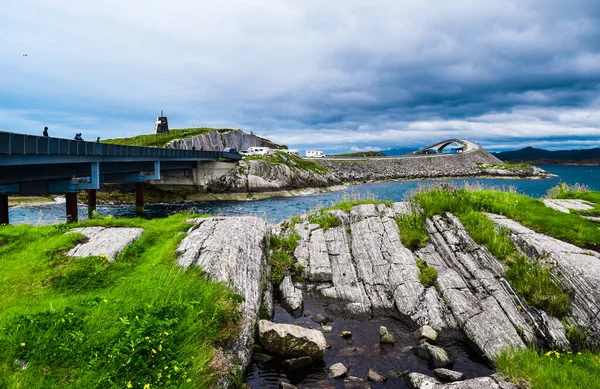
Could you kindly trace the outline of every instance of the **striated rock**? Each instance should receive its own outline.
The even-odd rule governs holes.
[[[434,368],[434,373],[443,380],[446,381],[452,381],[450,382],[464,380],[465,376],[464,373],[463,373],[456,371],[443,368],[436,368],[435,370]]]
[[[416,335],[418,339],[423,339],[428,342],[433,344],[437,343],[439,335],[438,334],[433,328],[427,325],[421,327],[416,331]]]
[[[379,332],[380,338],[380,342],[386,344],[394,344],[396,341],[395,337],[390,333],[389,332],[385,326],[380,326]]]
[[[410,389],[432,389],[436,388],[436,389],[441,387],[441,383],[434,378],[420,373],[413,372],[405,375],[405,381],[407,385]]]
[[[280,382],[279,384],[279,388],[282,389],[298,389],[297,387],[291,384],[284,382]]]
[[[326,342],[322,332],[289,324],[278,324],[265,320],[259,320],[259,336],[261,344],[269,351],[284,356],[296,357],[309,356],[316,359],[322,359],[326,346]]]
[[[533,231],[512,220],[499,215],[486,214],[494,223],[511,231],[511,238],[515,244],[529,256],[539,260],[544,264],[548,266],[553,277],[572,294],[571,307],[571,313],[567,318],[568,324],[584,326],[589,329],[590,337],[594,342],[598,343],[600,338],[600,292],[597,287],[600,283],[600,253],[592,250],[585,249]],[[568,342],[564,337],[564,330],[560,323],[554,322],[547,325],[547,339],[554,339],[555,343],[564,348],[568,346]]]
[[[74,228],[69,231],[72,233],[79,233],[85,236],[87,239],[84,243],[78,244],[66,254],[71,257],[78,257],[99,256],[104,255],[108,257],[110,261],[114,261],[118,255],[122,252],[124,248],[136,241],[142,234],[144,230],[140,228],[116,228],[94,227],[86,227],[82,228]]]
[[[374,370],[373,369],[369,369],[368,376],[367,378],[372,381],[377,382],[383,382],[387,381],[387,377],[384,376],[378,373]]]
[[[253,343],[255,325],[258,317],[262,294],[261,285],[261,280],[265,279],[267,269],[265,257],[263,253],[267,232],[267,225],[263,220],[255,217],[197,218],[194,226],[189,229],[187,235],[181,242],[176,252],[179,266],[185,269],[191,266],[197,266],[203,269],[212,280],[228,284],[235,292],[243,297],[243,301],[240,305],[241,315],[240,330],[233,342],[230,352],[234,357],[236,364],[245,368],[249,361],[250,353],[249,346]],[[235,239],[230,238],[235,235]]]
[[[344,376],[348,371],[348,369],[341,363],[337,363],[335,364],[330,366],[329,369],[329,377],[332,378],[338,378]]]
[[[281,293],[282,301],[281,300],[282,306],[296,317],[302,316],[303,300],[303,295],[301,290],[294,287],[293,282],[292,284],[291,276],[286,275],[280,284],[279,287]]]
[[[438,368],[447,366],[452,364],[453,360],[449,357],[447,353],[443,348],[428,344],[429,343],[425,343],[413,349],[414,353],[421,358],[426,360],[432,364],[434,368]]]
[[[489,377],[480,377],[476,378],[463,381],[446,384],[440,387],[440,389],[502,389],[498,383],[493,379]]]
[[[588,202],[583,200],[573,199],[543,199],[544,204],[549,207],[564,213],[570,213],[570,209],[577,210],[590,210],[595,207]]]
[[[193,136],[183,139],[174,140],[168,143],[164,148],[183,149],[191,150],[193,145],[198,150],[213,151],[211,150],[221,151],[227,148],[235,148],[238,150],[246,150],[250,147],[264,147],[277,148],[277,145],[270,141],[252,134],[248,134],[240,130],[233,129],[225,132],[221,131],[214,131],[203,134]]]
[[[282,368],[287,371],[292,371],[301,370],[306,368],[312,365],[313,361],[311,357],[305,356],[307,357],[291,358],[286,360],[281,363]]]

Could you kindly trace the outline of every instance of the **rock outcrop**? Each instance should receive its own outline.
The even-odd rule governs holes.
[[[458,382],[454,382],[446,384],[442,384],[434,378],[420,373],[411,373],[404,377],[407,384],[410,389],[517,389],[514,385],[508,383],[501,379],[497,380],[493,377],[480,377]]]
[[[97,256],[104,255],[108,257],[110,261],[114,261],[124,248],[137,240],[142,234],[144,230],[141,228],[116,228],[94,227],[85,227],[83,228],[75,228],[69,231],[75,233],[80,233],[86,237],[86,241],[77,245],[67,253],[68,256],[75,257]]]
[[[570,325],[582,326],[588,329],[590,339],[597,345],[600,338],[600,253],[592,250],[584,249],[551,237],[536,232],[524,226],[517,222],[499,215],[487,214],[490,219],[499,226],[510,230],[513,242],[530,257],[540,261],[549,268],[552,275],[562,286],[571,292],[572,296],[571,306],[572,310],[567,319]]]
[[[194,219],[195,225],[188,230],[187,235],[182,241],[177,249],[178,263],[184,269],[190,266],[197,266],[203,269],[212,280],[226,283],[238,294],[244,299],[240,306],[241,318],[240,330],[233,344],[230,356],[235,364],[244,367],[249,363],[250,347],[254,338],[254,330],[258,317],[261,301],[263,280],[267,278],[266,269],[266,258],[264,254],[266,237],[269,228],[263,220],[255,217],[214,217]]]
[[[278,324],[265,320],[260,320],[258,324],[258,329],[260,341],[264,348],[271,352],[284,356],[295,357],[303,357],[307,356],[316,359],[322,359],[326,346],[326,342],[323,333],[317,330],[309,329],[290,324]]]
[[[248,134],[240,130],[232,130],[228,131],[215,131],[200,135],[196,135],[182,139],[172,140],[164,148],[185,149],[191,150],[194,145],[197,150],[216,150],[220,151],[226,148],[234,148],[238,150],[246,150],[250,147],[262,147],[279,148],[279,146],[268,140],[252,134]]]

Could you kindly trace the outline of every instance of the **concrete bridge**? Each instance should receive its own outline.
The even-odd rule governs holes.
[[[136,208],[139,213],[143,213],[144,201],[143,182],[147,180],[157,180],[161,178],[161,172],[186,169],[196,169],[202,164],[225,160],[234,162],[243,159],[239,153],[216,151],[199,151],[116,145],[93,142],[19,134],[0,131],[0,224],[8,224],[8,194],[36,195],[52,193],[64,193],[66,197],[67,222],[77,221],[77,190],[88,190],[88,210],[91,214],[96,207],[96,192],[101,182],[114,183],[132,182],[136,184]]]
[[[456,139],[449,139],[437,143],[433,145],[414,152],[410,155],[436,154],[442,153],[445,148],[453,144],[457,144],[458,146],[451,149],[451,153],[463,153],[472,152],[481,148],[478,145],[472,142],[466,140]]]

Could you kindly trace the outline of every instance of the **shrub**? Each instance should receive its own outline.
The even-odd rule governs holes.
[[[435,282],[437,280],[438,274],[435,268],[428,266],[426,262],[421,259],[417,259],[416,263],[420,271],[419,277],[419,281],[425,286],[432,286]]]

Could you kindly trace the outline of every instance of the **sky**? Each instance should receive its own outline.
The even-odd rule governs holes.
[[[0,27],[0,131],[41,135],[44,125],[49,127],[50,136],[69,138],[81,131],[85,139],[126,137],[153,132],[155,119],[163,109],[172,129],[205,126],[241,128],[297,149],[316,148],[330,153],[427,146],[447,138],[466,138],[494,151],[532,146],[554,150],[559,149],[600,147],[600,1],[596,0],[366,0],[296,0],[146,1],[5,0]]]

